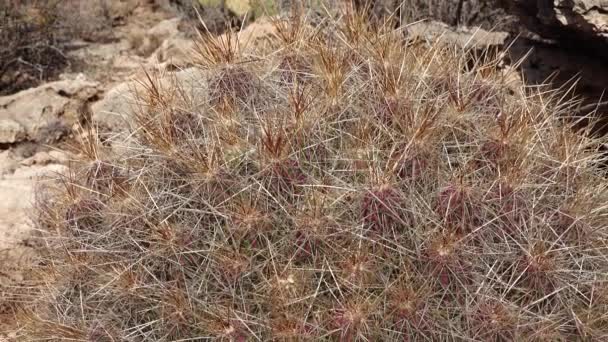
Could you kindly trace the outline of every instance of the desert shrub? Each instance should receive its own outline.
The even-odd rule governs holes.
[[[88,41],[105,41],[111,38],[112,19],[110,13],[109,0],[93,0],[89,1],[67,0],[0,0],[0,41],[4,42],[0,48],[0,95],[10,94],[37,85],[42,81],[55,78],[73,61],[68,52],[71,42],[76,39],[80,39]]]
[[[58,1],[16,0],[0,0],[0,40],[2,44],[0,48],[0,95],[10,93],[27,88],[55,74],[68,64],[68,60],[61,46],[65,37],[62,32],[61,24],[59,18]]]
[[[81,155],[58,185],[40,192],[37,221],[41,231],[38,263],[34,264],[31,278],[12,294],[19,326],[15,333],[22,339],[115,341],[254,340],[398,340],[535,341],[600,340],[607,335],[608,219],[606,172],[597,166],[602,159],[596,148],[603,142],[582,132],[576,133],[561,119],[570,109],[558,92],[506,84],[497,60],[471,66],[464,49],[437,42],[411,41],[392,25],[371,26],[363,15],[349,10],[337,18],[326,18],[325,25],[312,27],[298,14],[275,21],[276,32],[253,52],[242,48],[235,33],[199,39],[192,83],[149,72],[140,95],[141,108],[133,122],[132,141],[116,150],[83,133]]]
[[[107,43],[115,39],[113,29],[118,24],[139,5],[132,0],[92,0],[88,1],[72,0],[62,0],[60,3],[61,15],[64,29],[71,37],[89,42]]]

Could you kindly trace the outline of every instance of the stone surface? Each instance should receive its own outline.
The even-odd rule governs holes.
[[[562,25],[572,27],[586,34],[599,36],[604,38],[608,38],[608,1],[604,0],[555,0],[554,5],[555,17]],[[549,10],[549,20],[551,20],[551,10]]]
[[[13,155],[11,151],[5,150],[4,151],[0,151],[0,180],[4,175],[8,174],[12,174],[18,166],[18,164]]]
[[[508,38],[509,34],[505,32],[494,32],[478,28],[460,27],[454,28],[443,23],[435,21],[424,21],[415,23],[407,26],[407,32],[410,37],[421,37],[432,41],[440,40],[456,44],[463,47],[468,47],[483,48],[495,46],[503,46]]]
[[[18,161],[18,157],[13,155],[8,151],[3,151],[0,155],[0,200],[0,239],[0,284],[20,280],[22,267],[26,264],[28,259],[31,255],[31,250],[28,246],[28,241],[35,227],[32,220],[34,216],[32,206],[35,200],[35,190],[37,185],[57,178],[58,174],[65,170],[63,163],[68,158],[61,153],[55,152],[54,155],[46,152],[32,157],[33,159],[24,163]]]
[[[8,96],[0,97],[0,143],[16,143],[26,140],[48,143],[53,141],[67,133],[73,124],[79,121],[81,117],[87,110],[87,104],[100,94],[99,83],[88,81],[81,76],[73,80],[64,80],[49,83]]]
[[[27,136],[25,130],[22,125],[15,121],[11,119],[4,119],[0,118],[0,144],[13,144],[20,141],[24,140]]]
[[[156,51],[163,42],[170,38],[181,34],[180,29],[179,31],[180,18],[173,18],[171,19],[167,19],[162,21],[144,33],[140,34],[140,37],[136,37],[138,46],[136,48],[138,55],[146,57],[149,56]]]
[[[190,64],[191,56],[194,45],[193,40],[182,35],[177,35],[163,41],[159,47],[148,60],[151,63],[159,63],[167,65],[171,65],[174,67],[184,67]]]
[[[554,88],[571,89],[571,94],[582,100],[581,110],[573,112],[571,116],[584,116],[590,112],[589,108],[603,119],[594,128],[604,133],[608,133],[608,105],[605,94],[608,87],[608,66],[605,62],[608,58],[608,0],[510,0],[505,7],[508,12],[516,16],[520,25],[512,34],[520,36],[510,47],[509,51],[514,61],[526,57],[520,68],[528,84],[551,84]]]
[[[106,93],[103,99],[92,105],[92,119],[96,124],[100,124],[110,129],[121,129],[128,128],[126,119],[128,119],[135,111],[136,102],[134,96],[132,87],[136,86],[136,82],[126,82],[117,85]]]
[[[104,10],[111,19],[116,20],[122,19],[128,15],[140,5],[141,0],[121,0],[117,1],[115,0],[113,1],[106,1]]]
[[[506,2],[505,8],[519,19],[521,24],[529,30],[543,37],[573,44],[579,44],[592,42],[604,44],[608,43],[608,1],[604,0],[512,0]],[[605,49],[605,47],[594,46],[595,49]]]
[[[161,41],[180,33],[179,29],[179,25],[181,20],[180,18],[173,18],[171,19],[167,19],[160,22],[156,25],[148,30],[147,33],[148,36],[159,41]]]
[[[154,52],[148,59],[148,63],[153,64],[159,63],[164,64],[169,64],[175,67],[184,67],[190,63],[191,56],[191,52],[194,46],[192,38],[187,37],[187,35],[179,29],[180,22],[179,18],[163,21],[148,31],[147,36],[160,43]]]

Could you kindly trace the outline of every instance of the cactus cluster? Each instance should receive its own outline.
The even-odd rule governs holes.
[[[476,59],[465,48],[409,38],[407,28],[385,23],[370,24],[363,14],[349,8],[313,27],[299,10],[273,20],[275,34],[255,48],[242,43],[237,32],[217,37],[201,35],[192,59],[201,76],[194,85],[165,81],[150,71],[140,96],[141,103],[128,146],[118,151],[90,135],[84,135],[80,157],[58,185],[41,191],[37,219],[41,229],[39,259],[28,282],[14,292],[19,337],[26,339],[113,341],[278,340],[405,341],[519,341],[602,340],[608,333],[608,184],[598,148],[603,139],[575,130],[566,117],[573,103],[564,102],[560,92],[507,84],[499,59]]]

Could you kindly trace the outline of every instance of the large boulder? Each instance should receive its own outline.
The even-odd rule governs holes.
[[[147,63],[152,64],[159,63],[169,65],[176,67],[184,67],[190,64],[191,52],[194,47],[193,40],[184,32],[180,31],[179,26],[182,19],[176,18],[172,18],[161,22],[147,32],[144,42],[148,41],[155,42],[158,44],[153,52],[148,59]]]
[[[75,79],[52,82],[8,96],[0,97],[0,144],[15,144],[27,140],[42,143],[48,143],[60,138],[71,130],[73,124],[77,123],[87,111],[88,103],[97,98],[101,91],[98,83],[86,80],[82,75]]]
[[[608,0],[502,0],[508,12],[516,16],[520,24],[514,32],[519,38],[511,45],[510,52],[514,60],[525,57],[525,61],[520,66],[528,83],[535,84],[551,83],[554,88],[571,89],[571,94],[583,101],[580,109],[573,112],[572,116],[584,116],[591,112],[603,117],[602,121],[608,121],[608,106],[605,95],[608,84],[608,67],[605,62],[608,57]],[[607,123],[603,122],[594,127],[604,133],[608,133]]]
[[[422,21],[408,25],[407,30],[410,37],[418,37],[433,41],[442,41],[451,43],[461,47],[468,47],[478,49],[483,49],[495,47],[503,47],[509,35],[507,32],[490,31],[475,27],[451,27],[444,23],[436,21]]]
[[[587,51],[591,54],[599,56],[608,57],[608,1],[604,0],[502,0],[506,9],[520,20],[521,26],[545,39],[555,40],[564,47]]]
[[[23,140],[27,137],[24,127],[19,123],[11,119],[0,119],[0,144],[13,144]]]
[[[562,24],[574,23],[580,26],[580,30],[586,30],[590,33],[600,36],[604,38],[608,38],[608,1],[604,0],[583,0],[567,1],[561,0],[558,8],[557,9],[559,14],[558,18]],[[567,3],[573,4],[568,7]]]
[[[129,40],[130,46],[135,51],[138,56],[147,57],[154,53],[164,41],[172,37],[182,34],[179,29],[181,18],[172,18],[163,20],[151,28],[145,30],[141,28],[138,28],[128,33],[127,39]]]
[[[542,23],[548,25],[562,25],[578,32],[582,34],[604,38],[608,38],[608,1],[604,0],[560,0],[546,1],[537,0],[538,8],[537,16]]]

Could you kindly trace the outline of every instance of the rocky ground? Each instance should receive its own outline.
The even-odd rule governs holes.
[[[78,62],[57,80],[8,96],[0,97],[0,265],[0,284],[21,276],[19,271],[28,259],[28,238],[33,227],[31,205],[35,199],[35,182],[56,177],[70,159],[69,145],[79,125],[89,121],[94,107],[114,85],[125,81],[143,67],[165,61],[171,47],[163,44],[172,39],[178,39],[181,33],[177,27],[178,19],[170,19],[175,14],[149,4],[131,2],[130,6],[124,6],[120,14],[123,22],[113,28],[113,38],[105,42],[93,42],[75,41],[72,45],[76,47],[69,52],[71,59]]]
[[[123,5],[115,15],[119,20],[112,30],[113,39],[103,42],[75,41],[69,55],[78,62],[55,81],[0,98],[0,284],[8,284],[20,278],[30,256],[29,238],[34,228],[32,204],[35,200],[37,184],[55,180],[72,156],[74,138],[83,124],[105,132],[119,132],[126,124],[125,115],[133,111],[135,103],[130,91],[137,87],[136,80],[146,68],[159,69],[185,79],[192,76],[188,56],[192,47],[191,40],[183,29],[183,20],[164,4],[160,5],[152,1],[116,1]],[[579,94],[588,96],[587,104],[601,102],[608,79],[608,69],[598,56],[607,56],[608,18],[608,4],[604,1],[522,1],[512,0],[499,12],[492,11],[491,16],[502,15],[517,19],[527,34],[511,46],[512,61],[533,51],[521,68],[526,82],[542,83],[553,74],[557,87],[566,84],[576,75],[582,76]],[[509,38],[522,32],[489,32],[471,27],[454,28],[444,24],[427,22],[410,27],[410,33],[429,39],[441,38],[461,44],[474,43],[481,47],[503,47],[509,43]],[[481,20],[461,13],[459,18],[447,20],[448,24],[479,24],[487,27],[492,20]],[[246,34],[257,36],[272,31],[271,25],[263,19],[247,29]],[[462,1],[461,11],[471,12],[479,1]],[[576,37],[581,37],[582,47],[576,45]],[[518,81],[517,73],[511,72],[511,77]]]

